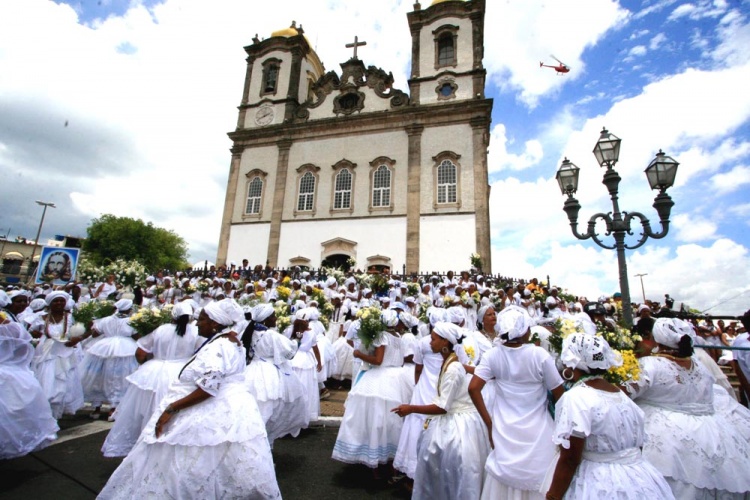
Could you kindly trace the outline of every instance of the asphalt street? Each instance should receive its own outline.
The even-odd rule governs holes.
[[[60,421],[61,429],[60,440],[48,448],[17,459],[0,461],[0,499],[34,500],[55,499],[73,500],[94,498],[122,460],[102,458],[100,448],[111,424],[91,421],[84,412],[72,417],[66,417]],[[339,429],[335,426],[321,426],[305,430],[296,438],[286,438],[276,441],[273,452],[279,486],[283,497],[287,499],[360,499],[410,498],[409,494],[399,486],[391,486],[387,482],[374,480],[371,471],[365,467],[340,463],[329,458]]]

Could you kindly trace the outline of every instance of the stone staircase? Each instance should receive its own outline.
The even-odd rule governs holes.
[[[734,371],[732,367],[728,365],[719,365],[722,371],[727,377],[730,383],[734,389],[738,399],[740,398],[740,383],[737,375]]]

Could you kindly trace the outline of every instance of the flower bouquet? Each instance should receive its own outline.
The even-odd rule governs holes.
[[[285,286],[277,286],[276,291],[277,298],[282,301],[288,301],[291,294],[291,289]]]
[[[204,281],[199,281],[196,286],[197,290],[201,292],[201,294],[205,294],[209,292],[211,286],[208,282]]]
[[[375,341],[385,330],[385,326],[381,319],[381,311],[374,307],[366,307],[361,309],[357,312],[357,316],[360,321],[360,327],[357,333],[363,347],[367,350],[369,350]]]
[[[473,268],[477,270],[481,270],[482,268],[482,262],[481,257],[480,255],[476,253],[472,253],[470,256],[470,263]]]
[[[166,307],[162,309],[144,307],[138,310],[129,320],[129,325],[141,336],[148,335],[161,325],[169,323],[172,319],[171,314],[171,307]]]
[[[90,328],[94,320],[109,316],[115,313],[116,309],[112,301],[90,301],[84,303],[78,304],[72,313],[74,321],[77,323],[81,323],[86,329]]]
[[[421,290],[419,284],[409,282],[411,283],[407,283],[407,293],[409,296],[416,297],[420,294]]]

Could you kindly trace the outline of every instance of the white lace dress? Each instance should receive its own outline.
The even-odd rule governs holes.
[[[745,498],[750,489],[750,413],[723,395],[718,406],[714,405],[714,380],[706,368],[694,357],[692,366],[689,370],[664,357],[649,356],[640,359],[641,373],[639,381],[629,387],[632,396],[645,413],[647,439],[643,451],[644,455],[667,480],[676,498]]]
[[[662,475],[648,462],[643,458],[641,450],[645,437],[643,412],[621,391],[612,393],[595,389],[585,384],[579,384],[563,395],[556,405],[556,423],[553,439],[555,443],[569,449],[571,437],[585,438],[583,456],[564,498],[568,500],[596,500],[604,498],[615,498],[623,500],[660,499],[673,499],[672,491]]]
[[[245,369],[245,384],[249,391],[255,398],[265,425],[271,447],[275,439],[287,435],[298,436],[301,429],[307,426],[309,418],[308,413],[307,393],[304,386],[290,364],[290,360],[296,355],[298,345],[275,330],[255,330],[251,341],[254,354],[252,360]]]
[[[58,425],[51,412],[50,406],[39,383],[28,366],[34,355],[34,349],[31,343],[32,338],[19,324],[0,325],[0,460],[16,458],[45,447],[57,438]]]
[[[297,352],[291,362],[292,367],[303,386],[306,395],[305,400],[307,403],[307,422],[304,427],[310,422],[319,420],[320,414],[320,395],[317,376],[317,360],[313,351],[313,346],[317,345],[315,333],[308,328],[297,341],[299,343]]]
[[[125,394],[115,412],[115,423],[108,435],[102,448],[102,452],[105,457],[117,457],[126,456],[135,444],[143,429],[151,417],[155,408],[167,392],[171,383],[177,380],[180,370],[206,339],[199,336],[195,325],[188,325],[183,336],[177,336],[175,324],[166,324],[138,340],[136,345],[144,351],[153,355],[152,359],[148,360],[126,379],[129,384]]]
[[[42,336],[36,348],[31,367],[44,392],[45,397],[49,401],[54,419],[60,419],[63,414],[73,414],[84,405],[84,396],[78,368],[81,349],[78,345],[73,347],[68,347],[64,345],[70,338],[70,329],[73,325],[72,314],[67,314],[67,326],[63,324],[45,323],[46,315],[39,315],[31,326],[31,330],[41,332]]]
[[[373,348],[385,346],[384,356],[381,365],[363,367],[345,402],[345,411],[331,458],[348,463],[360,463],[373,468],[394,458],[398,445],[403,422],[402,418],[390,411],[395,407],[410,401],[413,389],[413,379],[411,385],[405,384],[402,367],[404,358],[399,337],[384,331],[373,344]]]
[[[432,403],[446,410],[446,414],[430,417],[427,426],[419,439],[416,471],[414,479],[413,499],[442,499],[449,500],[456,499],[479,500],[483,484],[485,462],[490,451],[489,440],[486,427],[473,404],[468,392],[470,379],[461,363],[454,361],[448,365],[440,378],[438,392]]]
[[[437,381],[443,361],[441,354],[432,352],[430,345],[431,338],[429,336],[420,338],[414,348],[414,362],[423,367],[419,380],[416,384],[410,403],[412,405],[426,405],[431,404],[437,392]],[[417,462],[417,448],[419,438],[424,428],[424,423],[427,416],[422,414],[412,413],[404,418],[403,424],[393,465],[396,469],[401,471],[411,478],[415,477]]]
[[[102,335],[88,347],[79,366],[79,372],[84,393],[84,399],[96,407],[106,402],[115,408],[124,396],[128,386],[126,378],[139,368],[135,356],[137,346],[136,341],[131,337],[135,332],[132,327],[128,324],[129,318],[114,315],[95,321],[94,328]]]
[[[280,498],[272,457],[263,422],[255,401],[244,385],[245,349],[225,336],[218,335],[202,348],[183,368],[178,380],[170,388],[144,429],[136,445],[112,475],[99,496],[103,499],[164,498],[196,499],[217,498],[233,499],[260,498]],[[211,395],[208,399],[174,414],[159,438],[155,437],[155,424],[167,405],[188,395],[199,387]]]
[[[330,377],[339,380],[352,380],[353,372],[353,353],[354,349],[347,341],[347,335],[346,334],[341,336],[333,343],[333,347],[336,358],[336,371],[330,375]],[[346,321],[344,325],[344,331],[348,333],[352,321]]]
[[[496,398],[492,408],[487,408],[491,416],[494,447],[486,462],[486,475],[482,498],[527,499],[545,498],[539,491],[547,470],[555,455],[555,446],[552,441],[554,422],[547,410],[547,391],[562,385],[562,380],[555,367],[553,358],[542,348],[529,344],[513,348],[500,344],[486,352],[474,375],[495,386]]]

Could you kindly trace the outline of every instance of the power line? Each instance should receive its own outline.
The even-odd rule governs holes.
[[[742,292],[734,296],[720,302],[702,311],[702,313],[704,313],[710,310],[736,298],[750,291],[750,289]]]

